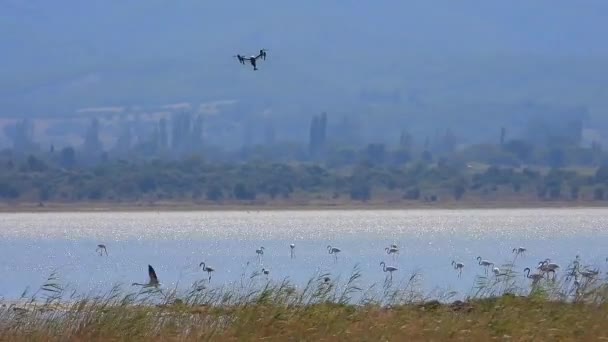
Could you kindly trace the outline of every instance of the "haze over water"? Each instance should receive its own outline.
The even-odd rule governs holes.
[[[457,290],[460,297],[469,293],[474,284],[475,275],[484,273],[475,259],[479,255],[500,265],[513,261],[513,247],[525,246],[529,251],[517,260],[515,270],[519,272],[525,267],[534,267],[540,259],[550,258],[564,269],[578,253],[584,262],[606,269],[605,259],[608,255],[608,209],[483,209],[477,210],[406,210],[258,211],[43,213],[0,213],[0,251],[3,279],[0,283],[0,298],[17,298],[26,288],[37,289],[53,271],[57,271],[60,281],[84,292],[106,290],[116,283],[144,282],[147,278],[147,264],[154,265],[163,287],[188,288],[194,281],[207,277],[197,266],[202,260],[215,269],[210,286],[219,286],[238,281],[243,273],[248,274],[263,267],[271,270],[270,280],[288,278],[300,286],[319,272],[327,272],[347,278],[355,265],[359,266],[364,284],[382,283],[385,276],[378,264],[381,260],[400,269],[394,274],[395,282],[407,280],[414,270],[421,273],[424,290]],[[400,255],[394,259],[385,253],[384,248],[393,243],[401,247]],[[450,264],[452,260],[465,262],[465,267],[461,280]],[[327,244],[343,249],[335,263],[327,251]],[[97,243],[106,243],[109,257],[101,257],[95,251]],[[255,250],[261,246],[266,248],[262,265],[258,265]],[[296,259],[290,259],[289,243],[296,243]]]

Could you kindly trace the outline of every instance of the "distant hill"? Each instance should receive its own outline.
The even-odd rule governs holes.
[[[608,80],[604,75],[608,67],[608,46],[604,42],[608,29],[605,19],[608,8],[606,1],[583,1],[575,4],[564,0],[498,2],[476,1],[399,1],[365,2],[312,0],[296,2],[269,0],[252,2],[183,0],[176,2],[161,0],[132,1],[82,0],[5,0],[0,3],[0,39],[3,48],[0,71],[0,116],[42,116],[75,115],[78,108],[141,105],[163,105],[168,103],[237,100],[246,115],[272,114],[278,122],[294,117],[306,123],[311,115],[326,110],[335,117],[355,115],[375,128],[369,135],[384,135],[383,129],[397,123],[423,127],[435,125],[441,130],[450,123],[496,116],[497,121],[510,121],[509,113],[500,113],[505,106],[531,101],[556,106],[586,106],[592,125],[607,126]],[[236,53],[253,54],[260,48],[269,48],[269,58],[256,73],[238,63],[231,57]],[[379,124],[372,118],[383,118]],[[491,122],[482,120],[471,124]]]

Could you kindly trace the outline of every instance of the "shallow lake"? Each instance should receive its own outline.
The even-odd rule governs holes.
[[[485,274],[475,259],[478,255],[499,265],[513,261],[513,247],[525,246],[529,251],[516,259],[516,270],[536,266],[539,260],[548,258],[564,267],[578,254],[584,262],[606,270],[605,260],[608,255],[608,209],[483,209],[477,210],[405,210],[249,211],[146,212],[16,213],[0,213],[0,254],[2,277],[0,284],[0,298],[10,299],[19,297],[25,288],[37,289],[54,270],[63,284],[68,284],[84,293],[106,290],[116,283],[147,282],[147,264],[153,265],[163,287],[189,287],[195,280],[207,277],[198,266],[202,260],[215,269],[210,286],[222,286],[237,281],[243,274],[266,268],[270,270],[269,278],[273,280],[288,278],[296,284],[302,284],[320,272],[329,272],[334,277],[347,278],[357,264],[363,276],[361,280],[365,285],[383,282],[386,276],[379,265],[381,261],[398,268],[393,277],[395,282],[407,279],[414,272],[420,272],[425,292],[451,290],[467,295],[475,284],[475,276]],[[451,265],[451,260],[464,261],[465,267],[460,280]],[[393,243],[400,247],[400,254],[395,258],[386,254],[384,248]],[[326,249],[329,244],[341,249],[336,262]],[[107,245],[108,256],[99,256],[95,250],[98,243]],[[260,265],[255,249],[265,246],[265,252]],[[295,244],[295,258],[290,258],[290,242]]]

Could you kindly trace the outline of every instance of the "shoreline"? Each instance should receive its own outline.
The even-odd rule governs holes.
[[[53,202],[40,204],[36,203],[0,203],[0,213],[60,212],[124,212],[133,211],[137,212],[160,211],[275,211],[340,210],[455,210],[478,209],[555,209],[559,208],[568,209],[608,208],[608,202],[590,201],[494,201],[408,202],[368,202],[364,203],[356,202],[312,202],[290,203],[281,202],[261,203],[257,202],[249,203],[230,203],[218,204],[214,203],[172,202],[141,203],[133,202],[120,203],[116,202]]]

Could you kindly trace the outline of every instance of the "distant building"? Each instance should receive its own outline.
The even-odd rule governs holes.
[[[555,143],[562,144],[580,145],[582,141],[584,123],[589,117],[587,108],[582,106],[572,107],[560,107],[532,104],[526,104],[518,115],[524,115],[528,118],[523,138],[526,140],[536,144],[551,144]]]

